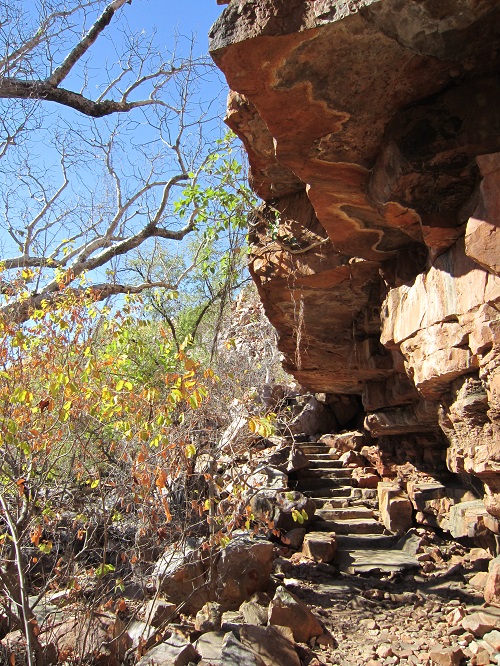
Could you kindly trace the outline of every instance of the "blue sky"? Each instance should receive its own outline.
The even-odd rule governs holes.
[[[176,1],[170,0],[133,0],[131,6],[126,5],[125,9],[131,25],[139,29],[145,28],[148,32],[152,27],[156,27],[159,37],[168,40],[175,30],[186,35],[196,32],[201,50],[208,50],[208,33],[211,26],[221,13],[224,7],[216,5],[216,0],[180,0]]]

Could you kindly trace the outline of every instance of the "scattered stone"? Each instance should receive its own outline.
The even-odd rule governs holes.
[[[472,657],[470,661],[471,665],[476,666],[487,666],[490,662],[490,653],[474,641],[468,645],[468,649],[471,651]]]
[[[496,629],[483,635],[483,640],[486,641],[496,652],[500,652],[500,631]]]
[[[430,656],[431,662],[440,666],[459,666],[464,655],[461,648],[457,647],[449,647],[435,646],[430,652]]]
[[[477,638],[482,638],[487,633],[496,628],[496,624],[495,618],[483,612],[477,612],[465,617],[462,621],[462,626],[465,631],[469,631]]]
[[[480,571],[472,577],[469,581],[469,585],[475,589],[482,592],[484,591],[488,577],[488,572]]]
[[[306,643],[313,637],[318,636],[323,633],[323,628],[321,625],[306,605],[284,587],[280,586],[276,591],[276,593],[269,607],[268,621],[270,625],[279,625],[289,627],[293,630],[294,641]]]

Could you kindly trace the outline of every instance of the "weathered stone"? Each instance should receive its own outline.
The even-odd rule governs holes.
[[[291,549],[297,550],[301,548],[306,532],[306,528],[298,527],[286,532],[285,537],[286,541],[285,542]]]
[[[258,592],[252,596],[249,600],[244,602],[240,607],[240,612],[242,613],[245,623],[253,625],[266,625],[268,620],[268,611],[271,598],[263,592]]]
[[[248,646],[259,655],[267,666],[300,666],[301,662],[296,652],[294,642],[284,637],[277,627],[273,626],[264,627],[258,626],[254,626],[247,624],[242,627],[240,631],[240,639],[243,645]]]
[[[272,543],[262,538],[253,539],[248,536],[237,536],[222,550],[217,565],[215,582],[216,588],[216,598],[223,610],[236,610],[244,600],[249,599],[256,591],[264,591],[267,587],[272,570],[274,557],[274,547]]]
[[[500,555],[490,562],[488,574],[485,584],[484,591],[484,596],[486,603],[500,607]]]
[[[337,426],[337,420],[332,410],[326,405],[318,401],[315,397],[311,397],[307,404],[299,415],[294,418],[288,426],[291,433],[295,434],[302,433],[307,436],[311,436],[330,431]]]
[[[269,607],[268,621],[270,625],[276,625],[288,627],[292,630],[295,642],[307,642],[313,637],[318,636],[323,633],[323,628],[319,622],[305,604],[283,586],[279,586]]]
[[[201,656],[202,660],[215,666],[222,666],[222,646],[227,633],[222,631],[216,632],[206,632],[196,640],[195,647],[197,653]]]
[[[361,488],[376,489],[378,485],[381,480],[377,472],[374,468],[366,467],[358,467],[354,469],[353,468],[352,477],[356,482],[356,487]]]
[[[500,653],[500,631],[496,629],[487,633],[483,636],[483,640],[488,643],[492,647],[495,652]]]
[[[221,628],[222,616],[221,605],[216,602],[207,602],[196,615],[195,622],[195,628],[197,631],[208,632],[218,632]]]
[[[476,612],[467,616],[463,619],[461,624],[465,631],[470,631],[476,638],[482,638],[487,633],[495,629],[496,621],[494,617],[483,612]]]
[[[286,532],[295,528],[297,524],[293,516],[294,511],[300,512],[305,511],[307,518],[304,522],[304,526],[310,522],[316,510],[316,506],[313,500],[296,491],[277,491],[267,490],[260,490],[253,495],[250,500],[250,505],[255,516],[261,518],[266,518],[274,523],[275,528]]]
[[[144,614],[146,621],[154,627],[158,627],[163,624],[175,620],[176,616],[177,616],[176,605],[165,600],[161,599],[153,599],[148,601],[145,608]]]
[[[484,592],[484,591],[488,577],[488,572],[479,572],[469,580],[469,585],[475,589],[479,591]]]
[[[156,563],[153,575],[158,591],[164,594],[169,602],[180,605],[180,611],[195,614],[209,599],[209,593],[205,584],[205,569],[199,548],[200,541],[190,538],[169,548]]]
[[[378,493],[380,516],[383,523],[387,529],[397,534],[402,534],[408,530],[412,524],[412,506],[410,500],[398,485],[388,482],[383,482],[378,484]]]
[[[302,548],[302,553],[307,557],[317,562],[327,563],[332,561],[335,555],[337,547],[335,534],[331,533],[327,533],[311,532],[305,536]]]
[[[153,648],[149,651],[137,662],[137,666],[149,666],[153,663],[160,665],[177,666],[187,666],[192,662],[197,660],[198,655],[193,645],[189,643],[182,645],[174,645],[166,641]]]
[[[346,453],[352,451],[361,451],[366,441],[364,433],[360,431],[351,431],[353,432],[348,432],[336,434],[327,434],[320,437],[319,442],[324,443],[333,449],[338,451],[341,453]]]
[[[487,530],[484,525],[484,517],[488,515],[487,511],[482,500],[475,500],[470,502],[464,502],[456,504],[450,508],[449,530],[454,538],[465,537],[473,538],[485,533]]]
[[[437,646],[430,651],[430,656],[431,662],[440,666],[459,666],[464,654],[460,647],[450,647],[448,648]]]
[[[263,659],[250,648],[237,640],[233,633],[228,633],[223,642],[221,657],[221,663],[225,666],[267,666]]]
[[[56,646],[61,662],[77,655],[81,658],[88,659],[93,658],[96,663],[110,664],[110,666],[118,666],[122,661],[126,652],[132,645],[133,641],[126,631],[126,624],[116,616],[110,613],[101,613],[89,618],[84,615],[74,615],[66,618],[63,622],[59,622],[46,626],[46,631],[51,641]]]

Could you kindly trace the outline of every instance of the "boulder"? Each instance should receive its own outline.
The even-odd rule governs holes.
[[[482,638],[487,633],[496,628],[498,618],[487,613],[478,611],[467,616],[462,620],[461,625],[464,630],[472,633],[477,638]]]
[[[307,515],[303,525],[307,525],[311,520],[316,510],[316,506],[313,500],[296,491],[282,491],[276,492],[269,489],[263,489],[254,494],[250,501],[250,505],[255,516],[262,519],[266,518],[270,520],[274,523],[274,527],[283,531],[287,532],[297,527],[297,523],[294,519],[294,512],[300,512],[304,511]]]
[[[288,627],[292,630],[295,642],[307,642],[312,638],[321,635],[324,631],[322,626],[305,604],[283,586],[279,586],[269,607],[268,619],[269,625],[276,625]]]
[[[247,624],[243,626],[240,631],[240,641],[259,655],[267,666],[301,666],[301,662],[297,654],[293,640],[292,641],[285,637],[281,631],[276,626],[255,626]]]
[[[306,532],[306,528],[298,527],[286,532],[285,537],[286,541],[283,542],[294,550],[298,550],[301,548]]]
[[[83,660],[91,660],[111,666],[117,666],[121,664],[127,650],[132,647],[133,641],[126,631],[126,625],[119,617],[110,613],[99,613],[89,617],[83,614],[66,617],[65,621],[55,623],[46,627],[47,636],[50,636],[50,641],[56,646],[60,662],[72,659],[77,656]]]
[[[163,599],[157,599],[153,599],[147,602],[144,614],[147,623],[148,623],[154,627],[158,627],[165,623],[173,621],[177,616],[176,605]]]
[[[326,444],[333,449],[342,453],[353,451],[360,452],[366,442],[364,433],[360,431],[354,431],[350,432],[346,432],[337,434],[327,434],[320,437],[319,442]]]
[[[337,421],[333,410],[328,406],[318,401],[315,397],[311,397],[304,408],[291,422],[288,426],[289,431],[293,434],[303,434],[306,436],[313,436],[319,433],[327,432],[337,427]]]
[[[276,467],[269,465],[263,465],[258,467],[247,477],[246,482],[249,488],[257,489],[258,488],[278,490],[283,490],[288,488],[288,478],[287,474]]]
[[[251,648],[237,640],[233,633],[228,633],[224,640],[221,653],[221,664],[224,666],[267,666],[263,659],[251,649]]]
[[[450,508],[449,523],[449,531],[454,538],[467,537],[472,538],[479,537],[488,533],[490,531],[485,527],[484,521],[488,514],[487,510],[482,500],[474,500],[472,501],[462,502],[455,504]]]
[[[188,538],[168,548],[155,565],[153,576],[157,590],[164,595],[169,602],[179,606],[180,611],[190,614],[196,614],[209,599],[209,591],[206,585],[205,574],[206,565],[203,560],[200,548],[201,541],[193,538]]]
[[[196,651],[202,658],[201,664],[210,664],[214,666],[223,666],[222,661],[222,648],[227,632],[221,631],[216,632],[206,632],[196,640],[195,645]]]
[[[273,566],[274,556],[274,545],[268,540],[258,537],[253,538],[246,534],[235,536],[221,552],[216,567],[215,577],[216,599],[224,610],[235,610],[239,608],[243,601],[248,600],[256,591],[265,591],[268,585]]]

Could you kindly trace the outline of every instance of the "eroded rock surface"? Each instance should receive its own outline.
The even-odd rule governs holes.
[[[500,516],[500,262],[500,7],[496,0],[351,0],[230,0],[211,32],[211,53],[231,86],[226,123],[242,138],[250,158],[252,187],[266,202],[251,218],[251,270],[269,318],[279,333],[287,368],[308,390],[341,396],[355,396],[385,472],[409,462],[416,473],[457,474],[485,504],[495,532]]]

